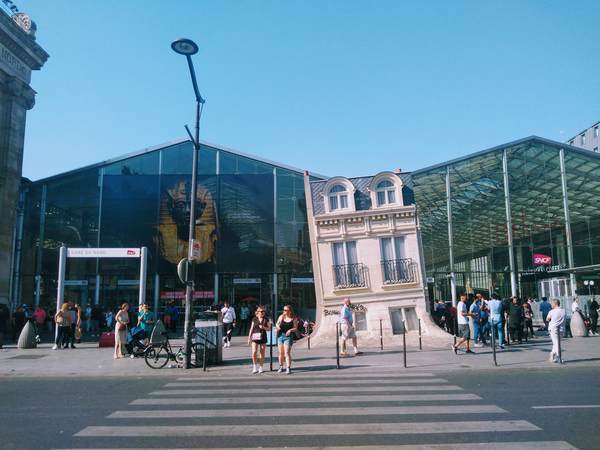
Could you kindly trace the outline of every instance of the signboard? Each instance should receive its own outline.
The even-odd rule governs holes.
[[[185,299],[185,291],[163,291],[159,294],[161,299]],[[214,298],[214,291],[194,291],[193,296],[194,299],[203,299]]]
[[[67,248],[67,258],[139,258],[141,253],[139,248]]]
[[[434,284],[435,282],[435,278],[433,277],[427,277],[426,280],[427,283],[430,284]]]
[[[314,283],[314,278],[312,277],[292,277],[291,279],[291,283],[296,284],[310,284]]]
[[[117,283],[118,286],[135,286],[139,285],[139,280],[118,280]]]
[[[65,280],[64,282],[64,286],[87,286],[88,284],[88,280]]]
[[[234,278],[233,280],[233,284],[261,284],[262,280],[259,278]]]
[[[193,241],[192,239],[191,253],[190,258],[193,260],[197,260],[201,261],[202,257],[201,248],[201,242],[198,240],[194,239]]]
[[[552,263],[552,257],[547,255],[537,253],[533,253],[533,264],[537,266],[542,265],[551,265]]]

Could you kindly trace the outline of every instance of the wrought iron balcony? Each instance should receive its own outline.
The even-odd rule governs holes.
[[[336,289],[340,289],[366,287],[367,285],[367,268],[361,263],[355,263],[357,264],[335,265],[333,267],[335,286]]]
[[[381,262],[383,278],[384,284],[392,284],[413,283],[417,281],[417,274],[416,265],[411,258],[404,258],[406,259],[385,260]]]

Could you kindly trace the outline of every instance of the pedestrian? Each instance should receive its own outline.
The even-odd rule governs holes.
[[[513,343],[516,339],[520,345],[522,342],[523,320],[524,319],[523,312],[523,308],[516,296],[511,297],[511,302],[508,309],[509,321],[509,329],[510,339]]]
[[[250,309],[247,304],[242,304],[240,308],[240,322],[238,334],[240,336],[247,333],[248,327],[250,323]]]
[[[481,320],[481,294],[477,294],[475,299],[469,308],[470,318],[473,328],[473,337],[474,347],[481,347],[484,345],[479,342],[481,335],[480,318]]]
[[[548,323],[546,319],[552,307],[548,301],[547,297],[542,297],[542,300],[540,304],[540,313],[542,317],[542,319],[544,323],[544,331],[548,331]]]
[[[552,299],[552,308],[545,319],[548,323],[548,329],[553,345],[550,354],[549,361],[557,363],[560,362],[559,341],[559,333],[561,332],[561,328],[564,324],[566,315],[565,310],[560,307],[560,300],[556,299]]]
[[[90,319],[91,317],[91,329],[92,335],[99,335],[101,327],[101,323],[103,320],[103,316],[102,311],[98,305],[94,305],[91,310]]]
[[[497,294],[493,293],[491,299],[488,303],[489,315],[489,320],[491,323],[491,332],[495,338],[495,343],[497,342],[500,348],[504,350],[504,343],[503,339],[504,337],[503,330],[504,332],[503,317],[503,305]]]
[[[172,333],[175,333],[177,325],[179,312],[177,307],[175,303],[173,301],[168,308],[167,311],[171,319],[170,326],[169,328]]]
[[[342,350],[340,354],[342,356],[347,356],[347,341],[351,340],[353,345],[354,355],[360,355],[363,353],[358,350],[356,332],[353,323],[353,313],[350,298],[346,297],[340,311],[340,324],[342,339]]]
[[[144,345],[148,345],[151,334],[154,327],[155,320],[155,316],[149,309],[149,304],[144,303],[141,307],[137,317],[137,326],[139,326],[143,329],[144,333]]]
[[[599,314],[599,310],[600,306],[596,300],[594,296],[592,296],[589,305],[589,314],[591,325],[591,334],[595,336],[599,333],[597,333],[597,327]]]
[[[84,310],[84,326],[87,334],[90,334],[92,328],[91,324],[91,320],[92,308],[88,302],[88,304]]]
[[[4,303],[0,303],[0,349],[3,349],[4,337],[7,331],[7,326],[10,313],[7,307]]]
[[[105,313],[104,315],[105,317],[106,329],[110,330],[112,329],[112,325],[114,318],[114,316],[112,310],[108,309]]]
[[[293,343],[294,335],[298,330],[298,321],[294,314],[292,307],[289,304],[283,307],[283,312],[278,318],[276,323],[278,350],[278,355],[279,365],[278,374],[284,371],[284,362],[287,364],[286,369],[286,374],[291,374],[292,366],[292,361],[291,350]]]
[[[37,306],[33,313],[33,317],[36,330],[36,336],[39,340],[39,335],[42,333],[47,316],[47,315],[46,311],[42,308],[43,307]]]
[[[533,319],[534,315],[530,301],[523,303],[523,312],[525,332],[528,334],[530,333],[533,339],[535,335],[533,325]]]
[[[70,323],[70,332],[68,337],[68,341],[64,344],[64,348],[66,348],[70,345],[71,349],[75,349],[75,342],[77,329],[80,327],[81,317],[79,306],[71,302],[68,302],[69,307]]]
[[[470,354],[474,353],[470,348],[470,331],[468,318],[472,317],[472,313],[468,312],[466,303],[467,297],[464,293],[460,296],[460,300],[456,307],[457,313],[458,335],[461,339],[455,345],[451,345],[452,351],[456,354],[458,354],[458,348],[464,344],[466,345],[466,349],[465,353]]]
[[[489,319],[489,311],[487,303],[487,299],[484,295],[482,301],[480,308],[480,330],[481,334],[480,335],[481,341],[483,345],[487,345],[487,341],[489,337],[491,326]]]
[[[13,341],[17,342],[19,336],[23,327],[24,327],[26,320],[25,309],[21,306],[14,312],[13,317]]]
[[[123,303],[120,309],[117,313],[115,317],[115,343],[114,354],[113,358],[116,359],[124,357],[123,349],[127,343],[127,326],[130,322],[129,317],[129,303]]]
[[[222,309],[223,331],[223,347],[231,347],[231,341],[233,330],[235,326],[236,322],[236,317],[235,308],[231,307],[228,301],[225,301]]]
[[[264,362],[267,339],[267,331],[271,331],[271,326],[270,322],[266,316],[264,307],[260,306],[255,310],[255,317],[252,319],[248,336],[248,343],[251,345],[253,368],[252,374],[263,373]]]
[[[63,345],[63,343],[68,341],[69,336],[71,328],[71,316],[69,312],[69,307],[68,303],[63,303],[59,311],[55,314],[54,319],[57,328],[57,332],[54,345],[52,348],[54,351],[60,349]]]

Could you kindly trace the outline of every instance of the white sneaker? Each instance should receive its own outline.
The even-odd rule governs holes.
[[[254,374],[258,373],[258,369],[255,367],[253,367],[252,374]]]
[[[259,367],[258,372],[260,374],[264,373],[263,372],[263,367]]]
[[[474,347],[479,348],[483,347],[483,344],[481,343],[476,343],[475,342]]]
[[[281,365],[277,371],[278,373],[282,373],[284,369],[283,368]]]
[[[57,350],[58,348],[59,347],[55,344],[54,346],[53,344],[52,350]]]
[[[288,375],[291,374],[291,368],[288,367],[286,370],[286,374]]]

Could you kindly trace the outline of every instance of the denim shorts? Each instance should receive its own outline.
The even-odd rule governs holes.
[[[281,334],[277,339],[277,343],[280,345],[286,345],[290,347],[293,345],[293,338],[292,336],[288,336]]]

